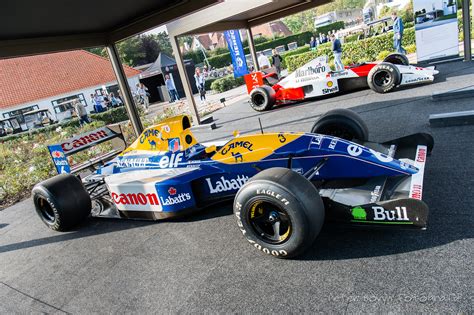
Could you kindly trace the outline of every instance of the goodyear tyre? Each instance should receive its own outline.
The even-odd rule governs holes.
[[[409,61],[407,57],[405,55],[397,53],[393,53],[389,55],[382,61],[385,62],[398,65],[403,65],[407,66],[409,65]]]
[[[252,108],[257,111],[263,111],[270,110],[276,102],[275,91],[269,86],[265,85],[256,88],[251,91],[250,96],[250,103]]]
[[[369,87],[374,91],[378,93],[387,93],[392,91],[396,86],[400,84],[401,80],[401,75],[398,69],[395,65],[386,62],[382,62],[371,69],[369,73],[367,78]]]
[[[329,111],[323,115],[316,121],[311,130],[312,133],[324,134],[337,137],[351,141],[357,140],[362,141],[368,141],[369,134],[368,127],[360,116],[354,111],[347,109],[335,109]]]
[[[247,241],[254,247],[264,253],[279,258],[289,258],[294,257],[302,253],[310,247],[321,230],[325,215],[323,203],[318,191],[313,184],[301,175],[289,169],[283,168],[271,168],[261,172],[248,181],[238,192],[234,201],[234,212],[237,218],[237,224]]]
[[[80,223],[91,213],[91,199],[78,177],[70,174],[60,174],[36,185],[32,190],[34,206],[42,221],[51,229],[57,231],[66,231]]]

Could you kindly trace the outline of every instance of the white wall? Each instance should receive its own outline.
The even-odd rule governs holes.
[[[81,94],[83,94],[87,105],[86,108],[88,112],[94,111],[93,105],[90,99],[90,94],[94,94],[97,89],[101,89],[103,85],[108,86],[115,85],[118,83],[115,81],[110,82],[99,85],[65,93],[46,98],[33,101],[13,106],[8,108],[4,108],[0,110],[0,118],[3,118],[3,113],[7,113],[11,111],[28,107],[36,105],[41,109],[49,109],[51,114],[55,117],[60,120],[68,117],[61,114],[57,115],[63,117],[57,117],[53,106],[52,101],[66,97]],[[137,83],[139,83],[139,79],[138,76],[135,76],[127,79],[133,92]],[[24,128],[27,127],[23,125]]]

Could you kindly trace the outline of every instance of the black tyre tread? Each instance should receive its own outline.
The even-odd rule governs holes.
[[[367,78],[367,82],[370,88],[374,91],[382,94],[390,92],[394,89],[400,84],[401,80],[401,76],[400,72],[396,66],[394,64],[386,62],[383,62],[373,67],[370,71]],[[388,67],[394,70],[391,72],[394,77],[394,84],[388,89],[384,89],[380,87],[373,83],[373,79],[375,74],[382,68],[385,68],[383,67]]]
[[[263,111],[270,110],[274,105],[276,101],[275,96],[275,91],[271,87],[267,85],[263,85],[263,86],[258,87],[251,91],[250,96],[250,103],[252,108],[257,111]],[[265,103],[259,106],[254,104],[252,100],[253,100],[253,96],[258,93],[265,95],[266,101]]]
[[[60,174],[35,185],[32,191],[35,204],[37,208],[36,198],[50,199],[57,211],[56,215],[60,217],[59,224],[52,225],[43,220],[47,226],[54,230],[61,231],[66,231],[70,229],[81,222],[90,214],[92,206],[90,197],[79,178],[70,174]],[[38,214],[40,214],[38,208],[37,210]]]
[[[369,135],[369,130],[367,125],[363,119],[355,112],[349,109],[342,108],[331,110],[322,115],[314,124],[311,130],[311,133],[322,133],[318,131],[324,126],[329,123],[348,124],[354,124],[358,130],[357,133],[359,134],[352,139],[346,139],[349,140],[353,140],[368,141]]]
[[[255,187],[260,185],[267,186],[272,186],[288,193],[299,206],[302,211],[307,223],[307,234],[302,244],[299,249],[291,253],[287,256],[278,256],[278,258],[289,258],[297,256],[311,246],[321,229],[323,224],[325,215],[323,202],[317,190],[314,185],[301,175],[289,169],[283,168],[272,168],[262,171],[250,179],[239,191],[234,202],[234,209],[237,201],[242,194],[246,194]],[[303,231],[305,229],[301,227]]]
[[[401,65],[406,65],[407,67],[410,63],[409,62],[409,60],[405,55],[397,53],[391,53],[393,54],[389,54],[383,61],[384,62]]]

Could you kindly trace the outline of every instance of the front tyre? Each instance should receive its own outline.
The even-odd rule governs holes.
[[[270,110],[276,102],[275,91],[270,86],[264,85],[253,89],[250,93],[250,104],[253,109],[257,111],[263,111]]]
[[[302,253],[310,247],[319,233],[324,221],[324,206],[318,191],[313,184],[301,175],[291,170],[284,168],[271,168],[261,172],[248,181],[238,192],[234,201],[234,210],[239,228],[250,244],[264,253],[279,258],[289,258],[294,257]]]
[[[317,120],[311,129],[311,133],[323,134],[333,136],[347,140],[352,141],[358,140],[363,142],[368,141],[369,133],[367,125],[361,117],[355,112],[351,110],[342,108],[328,111]]]
[[[57,231],[67,231],[81,222],[90,214],[92,206],[90,197],[79,178],[70,174],[61,174],[44,181],[36,185],[32,190],[34,206],[42,221],[51,229]]]
[[[407,57],[405,55],[397,53],[393,53],[389,55],[382,61],[384,62],[398,65],[402,65],[409,66],[409,61]]]
[[[392,91],[396,86],[400,84],[401,80],[401,75],[399,69],[394,65],[390,63],[382,62],[371,69],[369,73],[367,78],[369,87],[374,91],[378,93],[387,93]]]

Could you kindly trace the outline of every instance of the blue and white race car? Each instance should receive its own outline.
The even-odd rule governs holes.
[[[423,177],[426,158],[433,147],[433,138],[427,134],[415,134],[383,143],[368,142],[368,128],[357,114],[349,110],[338,109],[326,113],[317,120],[310,133],[281,132],[237,136],[224,143],[198,143],[190,129],[191,125],[188,116],[175,117],[145,130],[135,142],[118,155],[112,157],[90,174],[81,177],[69,173],[75,169],[68,164],[68,155],[116,136],[113,131],[105,127],[49,147],[54,163],[61,174],[37,184],[32,191],[36,210],[43,222],[53,230],[66,231],[88,217],[146,219],[155,220],[193,213],[223,200],[233,199],[233,206],[238,228],[251,245],[267,254],[281,258],[294,257],[307,249],[317,236],[326,219],[356,225],[426,229],[429,208],[422,200]]]

